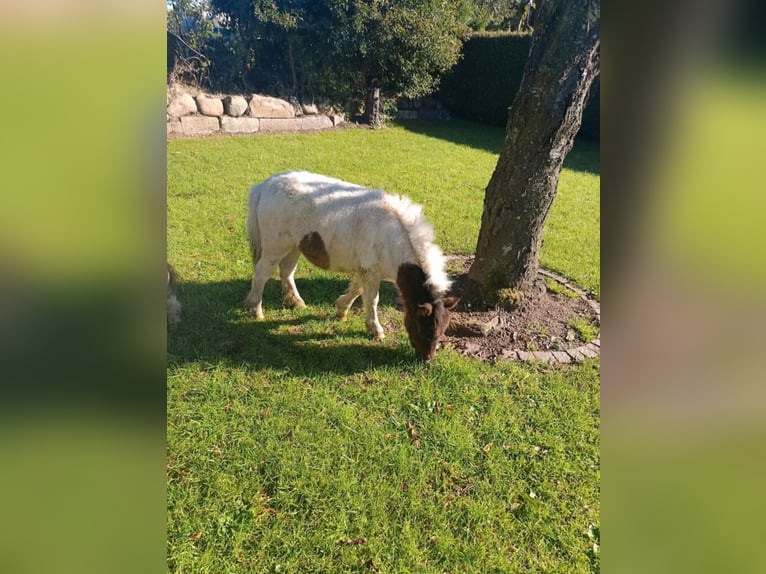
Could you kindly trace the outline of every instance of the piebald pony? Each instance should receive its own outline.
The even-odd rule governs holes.
[[[433,358],[437,343],[449,324],[449,312],[458,302],[457,298],[445,296],[451,284],[445,272],[442,252],[433,242],[435,232],[422,215],[422,208],[406,198],[304,171],[293,171],[274,175],[250,190],[247,227],[254,268],[252,283],[246,302],[257,319],[263,319],[262,298],[265,283],[279,265],[283,296],[286,303],[296,307],[306,306],[294,283],[294,273],[301,254],[317,267],[354,275],[348,290],[336,300],[337,318],[344,320],[353,302],[362,295],[368,333],[383,340],[384,334],[377,315],[380,282],[384,280],[396,283],[404,303],[405,325],[411,343],[419,357],[426,361]]]

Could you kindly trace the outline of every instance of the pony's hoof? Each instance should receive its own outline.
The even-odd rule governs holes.
[[[306,308],[306,306],[305,302],[301,299],[285,299],[284,301],[286,305],[290,306],[296,309],[302,309]]]
[[[259,310],[255,308],[251,308],[250,311],[251,315],[257,320],[263,320],[265,317],[263,311]]]
[[[345,322],[347,319],[347,313],[341,313],[339,312],[335,314],[339,322]]]
[[[374,339],[378,341],[382,341],[385,339],[385,335],[383,332],[379,332],[374,334]]]

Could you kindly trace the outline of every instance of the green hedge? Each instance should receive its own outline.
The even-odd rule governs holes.
[[[474,35],[464,43],[461,60],[442,80],[439,98],[454,115],[476,121],[502,126],[506,126],[508,110],[521,82],[525,63],[528,55],[530,39],[529,35],[495,33]],[[591,97],[584,113],[580,135],[592,139],[599,139],[600,90],[597,79],[591,90]]]

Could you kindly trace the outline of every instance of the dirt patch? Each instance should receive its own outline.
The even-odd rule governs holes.
[[[451,325],[443,341],[444,345],[455,349],[463,354],[492,362],[499,360],[540,359],[552,362],[570,362],[584,359],[596,355],[600,346],[600,307],[597,301],[559,275],[542,269],[533,289],[526,293],[518,306],[512,309],[500,307],[478,310],[467,308],[462,302],[452,314]],[[454,282],[451,294],[460,296],[467,284],[467,272],[474,258],[465,256],[450,256],[449,265]]]

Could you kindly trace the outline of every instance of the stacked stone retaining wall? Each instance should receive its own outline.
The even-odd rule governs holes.
[[[167,137],[192,137],[216,134],[245,134],[318,130],[332,128],[345,123],[345,117],[330,107],[319,106],[313,103],[302,104],[296,100],[290,102],[277,98],[255,94],[247,98],[240,95],[213,95],[200,92],[195,95],[178,87],[174,86],[168,90],[167,105]]]

